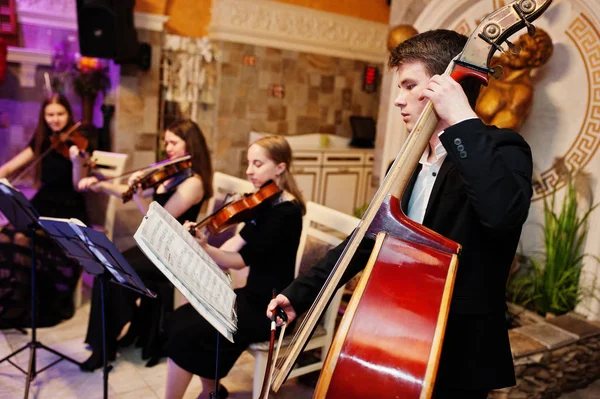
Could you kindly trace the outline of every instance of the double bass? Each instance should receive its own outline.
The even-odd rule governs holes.
[[[438,122],[433,106],[428,102],[369,206],[347,244],[326,282],[289,345],[287,352],[275,368],[272,390],[277,391],[285,381],[330,300],[359,245],[364,237],[375,238],[375,246],[341,322],[326,359],[314,394],[314,398],[361,398],[365,397],[423,399],[432,398],[458,263],[459,244],[409,219],[401,212],[399,200],[389,194],[398,187],[404,192]],[[489,68],[489,63],[495,51],[502,50],[501,45],[514,33],[525,26],[531,35],[536,31],[532,24],[549,6],[552,0],[517,0],[509,3],[485,17],[470,36],[462,51],[448,66],[446,73],[459,82],[468,77],[487,84],[490,75],[498,77],[501,70]],[[418,315],[418,323],[407,323],[400,315]]]

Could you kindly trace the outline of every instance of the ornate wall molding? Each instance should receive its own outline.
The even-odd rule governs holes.
[[[46,11],[51,10],[57,14],[62,14],[75,15],[76,9],[76,2],[72,0],[16,0],[17,6],[19,11]]]
[[[37,66],[50,66],[52,63],[52,55],[49,51],[29,49],[9,46],[8,48],[7,61],[10,63],[15,63],[20,64],[19,80],[21,87],[35,87],[35,75]]]
[[[141,29],[145,29],[150,31],[163,32],[165,23],[169,20],[169,16],[164,15],[147,13],[143,12],[134,12],[134,24],[136,28]]]
[[[77,24],[76,3],[74,0],[17,0],[17,17],[20,24],[33,25],[54,28],[68,29],[76,31],[78,28]],[[164,24],[168,21],[169,17],[165,15],[154,14],[139,12],[134,12],[134,21],[136,28],[160,32],[164,30]]]
[[[385,62],[387,54],[386,45],[388,26],[384,24],[288,4],[265,0],[213,0],[212,19],[208,35],[213,39],[244,43],[290,50],[300,51],[379,63]]]
[[[77,30],[76,7],[75,1],[71,0],[17,0],[17,17],[20,24],[41,26],[73,30]]]

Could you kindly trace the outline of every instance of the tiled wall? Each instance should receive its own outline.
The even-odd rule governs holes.
[[[216,125],[211,146],[214,152],[215,169],[234,175],[243,175],[245,151],[248,143],[248,131],[255,130],[284,135],[293,135],[319,132],[351,137],[349,116],[353,115],[377,117],[379,101],[379,86],[375,93],[367,93],[362,90],[364,67],[371,64],[365,62],[230,42],[218,42],[220,70]],[[269,90],[273,84],[284,85],[284,99],[275,98]],[[254,57],[255,65],[248,65],[243,62],[245,56]],[[375,65],[381,73],[383,65]]]

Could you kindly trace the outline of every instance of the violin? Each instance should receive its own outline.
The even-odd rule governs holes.
[[[269,203],[279,195],[282,191],[273,181],[269,181],[260,188],[257,192],[245,195],[241,199],[226,204],[214,213],[190,228],[190,234],[195,235],[195,230],[205,227],[213,235],[221,232],[229,226],[243,222],[252,218],[261,207]]]
[[[46,150],[15,177],[12,182],[13,184],[18,181],[24,176],[28,174],[30,170],[40,163],[50,152],[52,150],[56,151],[67,159],[70,159],[69,149],[71,145],[76,145],[79,150],[80,156],[88,161],[85,151],[88,146],[88,139],[79,132],[79,128],[83,122],[79,121],[66,131],[58,134],[54,134],[50,136],[50,146]]]
[[[144,190],[156,187],[169,179],[176,178],[170,186],[171,187],[175,186],[184,179],[193,175],[191,156],[187,154],[186,156],[164,162],[154,165],[151,170],[146,173],[140,178],[134,181],[128,189],[127,191],[122,194],[123,203],[130,201],[135,193],[139,190]]]
[[[74,145],[79,149],[80,153],[85,153],[89,144],[88,140],[78,129],[82,122],[77,122],[68,130],[61,133],[50,135],[50,147],[63,156],[68,159],[70,159],[70,155],[69,150],[72,145]]]

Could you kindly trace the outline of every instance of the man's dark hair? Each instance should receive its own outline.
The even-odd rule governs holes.
[[[453,58],[461,52],[467,41],[467,37],[454,31],[448,30],[441,29],[424,32],[412,37],[399,44],[391,53],[388,64],[390,69],[395,69],[404,63],[419,61],[423,63],[431,76],[443,74]],[[474,79],[467,78],[460,83],[463,88],[471,106],[474,107],[480,90],[480,82]]]

